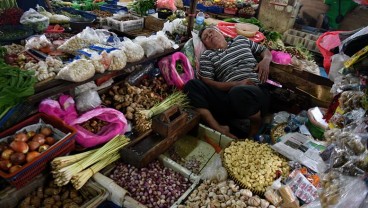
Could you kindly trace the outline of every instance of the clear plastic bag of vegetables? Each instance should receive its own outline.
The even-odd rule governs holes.
[[[103,35],[102,32],[97,32],[93,29],[89,27],[88,27],[83,30],[83,31],[72,37],[58,47],[58,50],[60,50],[67,53],[75,55],[77,51],[83,49],[83,48],[87,48],[93,44],[102,43],[106,42],[107,40],[106,36]]]
[[[156,54],[163,53],[164,51],[164,49],[162,45],[161,45],[151,37],[148,38],[143,36],[139,36],[134,39],[134,43],[136,43],[140,45],[143,48],[145,56],[148,57],[152,56]]]
[[[141,60],[144,56],[144,51],[142,47],[138,44],[134,43],[133,41],[126,37],[124,37],[124,41],[122,43],[122,50],[124,51],[127,58],[127,62],[135,62]]]
[[[368,192],[368,188],[365,182],[362,178],[358,177],[353,177],[341,175],[339,172],[334,171],[330,171],[322,176],[321,185],[322,183],[322,189],[319,195],[322,207],[344,208],[351,207],[359,207],[363,203],[366,196]]]
[[[33,9],[32,8],[30,9],[24,13],[23,14],[20,19],[20,23],[24,25],[27,25],[31,27],[37,32],[42,32],[46,30],[49,25],[49,18],[39,13]]]
[[[81,82],[86,80],[94,76],[95,72],[95,70],[94,66],[91,62],[90,60],[80,59],[72,62],[68,64],[57,73],[56,79],[61,79],[74,82]]]

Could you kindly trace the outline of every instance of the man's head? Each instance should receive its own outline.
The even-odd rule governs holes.
[[[211,26],[207,27],[206,27],[199,31],[199,37],[206,47],[208,49],[222,49],[226,47],[227,45],[227,43],[224,36],[222,34],[217,27]]]

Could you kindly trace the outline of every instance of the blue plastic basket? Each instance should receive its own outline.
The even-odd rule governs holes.
[[[207,11],[213,13],[220,14],[224,13],[224,8],[219,6],[209,6],[208,8],[207,6]]]
[[[108,11],[112,13],[124,12],[128,12],[128,8],[123,6],[115,5],[108,4],[100,6],[100,10],[104,11]]]

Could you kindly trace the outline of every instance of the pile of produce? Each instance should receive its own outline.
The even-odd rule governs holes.
[[[90,12],[92,12],[92,13],[99,17],[103,18],[113,16],[113,14],[111,12],[98,10],[94,10]]]
[[[166,99],[159,103],[155,105],[151,108],[147,110],[140,110],[136,113],[135,118],[136,128],[140,134],[147,131],[151,129],[152,122],[152,118],[157,115],[164,112],[165,111],[174,106],[177,106],[181,108],[185,108],[189,106],[189,101],[187,98],[186,94],[180,91],[176,92],[175,92],[166,98]]]
[[[18,67],[21,69],[25,69],[25,66],[28,62],[35,63],[38,61],[35,59],[27,53],[26,52],[22,52],[20,53],[16,53],[10,54],[8,53],[5,57],[5,63],[12,66]]]
[[[5,49],[0,47],[0,118],[5,115],[6,112],[19,103],[23,102],[25,98],[29,96],[34,94],[34,85],[36,81],[34,77],[34,72],[22,70],[16,67],[10,66],[5,64],[3,58],[5,55]]]
[[[217,207],[215,208],[230,207],[244,208],[246,207],[251,208],[255,207],[268,208],[276,208],[272,205],[266,200],[261,198],[257,195],[253,196],[253,194],[250,190],[246,189],[240,189],[238,185],[236,185],[234,181],[228,180],[218,183],[216,181],[212,181],[206,180],[198,187],[194,190],[185,202],[184,205],[179,205],[178,208],[195,207]]]
[[[231,145],[224,150],[223,163],[229,172],[229,174],[237,180],[243,185],[253,190],[261,193],[266,191],[267,187],[272,185],[273,181],[278,178],[281,174],[285,176],[289,175],[289,166],[285,159],[277,154],[271,149],[269,145],[265,144],[261,144],[250,140],[243,141],[237,142],[232,142]]]
[[[23,10],[19,8],[10,8],[2,11],[0,15],[0,25],[15,25],[19,24],[21,16],[22,16],[23,12]]]
[[[32,207],[36,208],[43,207],[52,207],[56,208],[60,207],[67,208],[72,208],[81,207],[84,203],[93,197],[90,195],[82,194],[69,185],[63,187],[59,187],[52,181],[44,186],[39,187],[34,191],[32,193],[28,194],[26,198],[22,200],[18,207],[23,208],[27,208]]]
[[[123,163],[118,163],[110,176],[118,185],[130,192],[133,198],[149,207],[170,207],[191,185],[189,180],[178,173],[162,165],[159,161],[156,161],[151,163],[145,168],[138,169],[130,165],[127,165]]]
[[[186,159],[180,156],[178,153],[176,148],[172,147],[167,151],[170,158],[171,159],[196,174],[199,174],[201,165],[201,161],[194,156],[193,156],[188,159]]]
[[[118,110],[122,111],[127,119],[133,121],[134,119],[134,115],[138,110],[143,109],[149,109],[162,99],[162,98],[153,92],[152,92],[150,88],[144,86],[140,87],[133,86],[127,83],[120,85],[116,85],[111,88],[108,93],[106,93],[101,96],[102,102],[105,106],[113,107]]]
[[[79,190],[88,180],[95,173],[96,173],[108,165],[120,158],[119,150],[128,144],[130,140],[124,136],[118,135],[103,146],[103,147],[85,152],[79,154],[60,157],[55,158],[51,163],[53,176],[55,179],[55,183],[59,186],[63,186],[71,182],[75,189]]]
[[[108,124],[106,121],[101,120],[97,118],[93,118],[81,124],[82,127],[87,130],[93,133],[98,133],[102,128]]]
[[[37,132],[33,131],[25,132],[20,132],[16,134],[12,137],[8,139],[8,142],[4,141],[0,142],[0,151],[1,155],[0,164],[0,169],[8,173],[13,173],[19,170],[24,164],[31,162],[45,151],[51,147],[56,141],[53,135],[52,129],[48,127],[43,127]]]

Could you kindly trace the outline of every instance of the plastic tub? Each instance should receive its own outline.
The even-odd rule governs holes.
[[[7,141],[9,136],[11,136],[24,127],[39,123],[40,119],[46,124],[51,125],[55,130],[54,134],[54,138],[58,141],[34,160],[23,165],[21,169],[13,173],[7,173],[0,170],[0,176],[9,182],[9,183],[17,188],[20,188],[27,184],[28,182],[33,180],[35,176],[41,173],[48,165],[48,163],[56,157],[66,154],[73,150],[75,146],[75,142],[74,137],[77,131],[72,127],[66,124],[58,118],[41,113],[38,113],[10,128],[5,131],[0,133],[0,141]]]
[[[72,18],[70,21],[70,26],[73,31],[78,32],[82,31],[83,30],[87,27],[91,27],[93,24],[95,20],[94,19],[78,18]]]
[[[166,19],[174,13],[170,10],[168,9],[160,9],[156,12],[158,12],[158,18],[162,19]]]

